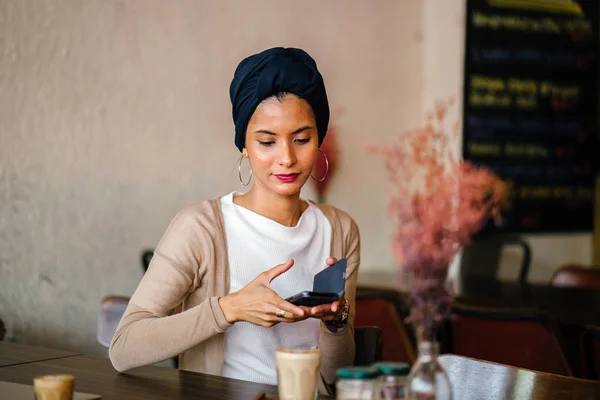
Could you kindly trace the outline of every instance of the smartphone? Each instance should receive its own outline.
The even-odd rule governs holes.
[[[286,299],[289,302],[295,305],[299,306],[303,306],[312,307],[324,304],[329,304],[340,299],[339,295],[335,293],[321,292],[304,291]]]
[[[324,304],[329,304],[340,299],[344,292],[345,288],[346,266],[347,262],[346,258],[342,258],[332,265],[325,268],[314,277],[312,291],[303,291],[285,300],[291,303],[300,306],[304,306],[311,307]]]

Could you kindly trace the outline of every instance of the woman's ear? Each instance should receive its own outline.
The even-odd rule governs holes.
[[[244,147],[242,151],[242,155],[244,158],[248,158],[248,153],[246,147]]]

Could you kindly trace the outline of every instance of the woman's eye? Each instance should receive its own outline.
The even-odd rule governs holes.
[[[296,139],[296,143],[297,142],[302,144],[307,143],[310,141],[310,138],[306,138],[302,139]]]
[[[259,142],[261,145],[269,147],[270,146],[275,143],[272,141],[259,141]]]

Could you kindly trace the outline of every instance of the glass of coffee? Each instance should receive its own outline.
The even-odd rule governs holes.
[[[318,348],[281,348],[276,350],[276,358],[278,382],[278,392],[280,400],[314,400],[317,396],[317,385],[320,374],[320,361],[321,353]]]
[[[74,384],[74,376],[69,374],[53,374],[49,375],[38,376],[34,378],[34,384],[35,400],[72,400]]]

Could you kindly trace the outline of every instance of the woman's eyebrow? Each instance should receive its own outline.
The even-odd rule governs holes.
[[[308,126],[304,126],[295,130],[292,134],[297,134],[310,129],[314,129],[312,128],[314,127],[306,125]],[[255,133],[262,133],[276,136],[278,134],[271,131],[264,129],[258,129],[260,130],[256,130]]]

